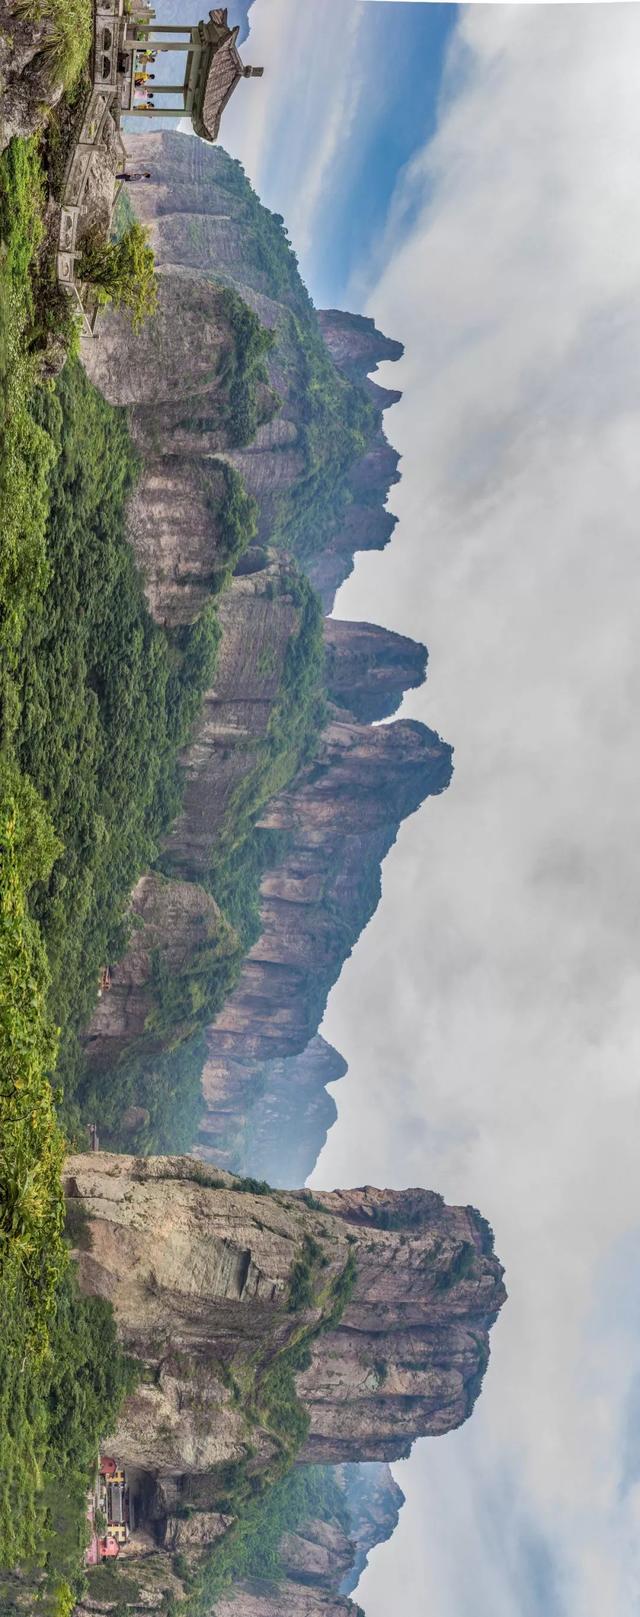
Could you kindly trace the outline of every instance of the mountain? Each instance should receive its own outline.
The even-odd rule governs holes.
[[[108,1142],[155,1150],[189,1146],[237,1171],[259,1172],[276,1184],[309,1175],[336,1112],[325,1088],[345,1066],[316,1036],[329,991],[380,898],[380,868],[404,818],[450,781],[451,748],[415,722],[379,726],[426,675],[426,648],[374,625],[325,620],[321,660],[311,606],[303,597],[301,572],[320,590],[326,608],[352,565],[355,549],[386,544],[395,524],[384,504],[399,461],[382,428],[383,411],[400,395],[378,387],[368,372],[403,351],[367,318],[332,310],[317,315],[304,285],[282,220],[262,206],[239,165],[220,150],[172,133],[136,137],[135,161],[149,166],[154,180],[136,190],[136,201],[152,233],[159,271],[159,317],[136,337],[118,314],[105,315],[100,343],[85,346],[85,365],[112,404],[124,406],[141,459],[140,480],[129,507],[129,529],[152,615],[174,637],[198,619],[219,579],[236,565],[216,608],[221,635],[216,673],[182,758],[184,802],[159,860],[166,905],[180,907],[184,959],[178,992],[170,991],[171,951],[139,939],[111,971],[111,985],[88,1027],[86,1107],[98,1103]],[[218,932],[214,950],[199,934],[195,899],[190,958],[185,884],[195,884],[204,914],[212,897],[233,933]],[[237,508],[242,544],[253,521],[250,548],[233,547]],[[115,1072],[107,1101],[93,1078]],[[317,697],[322,686],[327,701],[324,726]],[[305,662],[291,684],[303,647]]]
[[[137,1158],[96,1154],[67,1159],[64,1187],[79,1240],[79,1279],[83,1292],[112,1301],[121,1342],[142,1365],[142,1379],[125,1403],[110,1447],[135,1470],[136,1528],[126,1566],[145,1579],[153,1553],[161,1562],[180,1545],[186,1560],[171,1565],[181,1578],[183,1565],[202,1592],[215,1591],[217,1557],[233,1552],[232,1522],[268,1489],[278,1489],[285,1466],[384,1460],[407,1455],[416,1436],[449,1431],[468,1417],[478,1394],[489,1356],[489,1331],[506,1296],[489,1226],[473,1208],[448,1208],[439,1196],[424,1190],[391,1191],[366,1188],[313,1195],[308,1192],[272,1191],[264,1184],[208,1171],[189,1158]],[[349,1576],[346,1552],[339,1570]]]
[[[180,349],[192,299],[210,295],[212,281],[232,289],[275,337],[266,361],[270,385],[281,401],[277,420],[259,423],[253,441],[232,451],[232,459],[259,505],[259,538],[283,546],[300,559],[329,611],[340,583],[349,575],[357,549],[382,548],[391,536],[396,520],[384,508],[389,489],[398,477],[398,455],[387,442],[382,425],[383,411],[400,396],[365,379],[381,360],[400,358],[403,348],[377,332],[372,321],[331,311],[318,317],[301,277],[282,217],[264,208],[239,164],[218,147],[165,131],[129,138],[135,166],[149,168],[153,181],[135,189],[135,207],[149,228],[163,286],[167,276],[183,301],[184,317],[173,307],[171,348]],[[172,435],[159,452],[173,455],[188,439],[195,453],[211,454],[217,422],[185,405],[171,412]],[[140,351],[133,347],[127,369],[133,382],[145,375],[144,337]],[[104,385],[103,356],[89,352],[86,359],[93,379]],[[195,355],[187,364],[181,396],[199,365]],[[161,400],[164,408],[172,393],[167,387]],[[110,391],[112,402],[129,402]],[[105,321],[105,335],[111,328],[111,317]]]

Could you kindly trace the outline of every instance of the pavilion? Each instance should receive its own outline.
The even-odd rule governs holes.
[[[138,6],[128,20],[120,48],[121,71],[123,75],[121,111],[128,116],[175,118],[191,118],[196,135],[212,143],[218,138],[222,115],[240,79],[263,76],[263,69],[243,65],[237,46],[239,26],[229,27],[227,7],[218,7],[210,11],[208,20],[186,25],[161,25],[155,23],[154,14],[148,6]],[[138,105],[135,100],[135,78],[141,51],[153,52],[157,59],[160,53],[186,53],[184,76],[181,83],[160,83],[156,77],[148,84],[152,94],[171,94],[180,98],[176,106]]]

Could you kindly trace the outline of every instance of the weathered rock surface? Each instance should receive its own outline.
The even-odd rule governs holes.
[[[377,328],[372,318],[335,309],[318,311],[318,318],[325,342],[337,366],[355,382],[361,382],[378,368],[379,364],[386,361],[395,362],[402,358],[404,351],[402,344],[387,337]],[[394,401],[401,395],[393,395]]]
[[[195,956],[207,949],[217,956],[234,952],[237,946],[236,935],[222,916],[217,904],[205,889],[193,883],[171,880],[155,872],[141,877],[131,896],[130,909],[133,926],[130,944],[125,956],[112,968],[110,986],[103,990],[86,1033],[85,1046],[88,1059],[96,1070],[112,1066],[130,1045],[146,1033],[150,1040],[155,1036],[146,1026],[154,1007],[153,977],[155,968],[175,979],[191,966]],[[157,1034],[158,1048],[163,1042]]]
[[[303,1178],[311,1171],[336,1112],[324,1086],[343,1072],[330,1048],[315,1039],[331,986],[380,899],[380,865],[394,841],[403,818],[449,783],[452,750],[432,732],[410,720],[372,728],[337,718],[326,730],[315,759],[288,790],[267,804],[259,823],[287,833],[287,852],[262,880],[262,935],[246,957],[237,985],[207,1035],[208,1057],[203,1076],[205,1109],[197,1147],[203,1156],[265,1175],[282,1184],[293,1160]]]
[[[149,343],[146,329],[134,344],[121,318],[109,311],[101,321],[101,345],[85,345],[84,363],[112,402],[133,404],[133,432],[146,452],[169,458],[177,504],[182,500],[182,471],[173,456],[205,457],[222,452],[228,455],[259,504],[259,538],[268,541],[279,519],[283,497],[307,485],[312,499],[308,446],[305,441],[309,402],[308,362],[295,337],[295,321],[315,324],[316,318],[292,258],[286,268],[273,246],[274,217],[259,205],[241,168],[221,150],[167,131],[132,138],[134,165],[150,169],[152,181],[135,190],[135,207],[149,228],[160,275],[160,315]],[[366,452],[334,475],[345,491],[338,525],[320,515],[318,531],[304,542],[308,573],[329,611],[337,588],[352,569],[355,550],[384,547],[396,522],[384,508],[388,491],[398,479],[398,455],[388,444],[382,428],[383,411],[400,396],[366,377],[381,360],[400,358],[402,347],[381,335],[370,320],[330,310],[317,317],[337,374],[368,396],[372,409]],[[221,314],[225,294],[212,278],[234,289],[275,335],[275,346],[268,358],[270,389],[264,389],[259,430],[247,446],[230,450],[225,391],[228,343]],[[155,511],[155,487],[143,472],[143,499],[160,525],[164,510]],[[274,420],[274,391],[281,403]]]
[[[373,723],[388,717],[397,710],[406,691],[420,686],[426,678],[427,652],[426,647],[410,639],[378,626],[330,617],[325,621],[325,680],[328,692],[336,705],[350,712],[362,723]]]
[[[217,1617],[355,1617],[361,1610],[350,1599],[326,1593],[321,1590],[290,1582],[274,1584],[261,1580],[240,1583],[234,1591],[217,1602]]]
[[[0,0],[0,151],[4,149],[15,136],[28,137],[42,126],[49,108],[55,106],[60,99],[63,88],[62,78],[56,75],[52,46],[55,35],[55,23],[43,8],[42,14],[31,19],[21,16],[4,0]]]
[[[177,402],[185,415],[190,407],[204,415],[218,406],[221,424],[225,415],[219,404],[220,394],[225,398],[230,360],[234,345],[225,308],[225,295],[221,286],[166,272],[159,277],[157,314],[136,333],[126,315],[114,309],[101,323],[99,342],[86,343],[82,357],[89,377],[111,404],[145,407]],[[162,442],[161,453],[170,455],[186,446],[173,434]],[[135,432],[140,413],[134,408],[130,417]],[[161,429],[163,418],[160,413],[150,418]],[[142,409],[140,419],[146,421]]]
[[[373,1549],[390,1538],[396,1529],[405,1497],[386,1463],[372,1463],[357,1465],[343,1465],[336,1474],[344,1489],[350,1518],[350,1533],[354,1548],[352,1563],[342,1579],[338,1592],[349,1595],[357,1586]]]
[[[78,1253],[82,1289],[112,1301],[123,1342],[146,1366],[146,1378],[127,1401],[113,1443],[125,1460],[163,1478],[199,1480],[199,1508],[215,1509],[213,1467],[244,1458],[256,1472],[272,1460],[278,1441],[259,1396],[260,1377],[304,1323],[313,1326],[321,1322],[331,1286],[355,1257],[355,1283],[341,1321],[309,1341],[308,1367],[296,1373],[296,1388],[311,1420],[300,1458],[309,1462],[391,1458],[407,1453],[415,1436],[444,1432],[463,1421],[471,1411],[488,1358],[488,1332],[506,1295],[490,1229],[472,1208],[448,1208],[434,1192],[365,1189],[320,1194],[310,1209],[301,1193],[256,1194],[220,1174],[217,1189],[203,1182],[201,1165],[188,1158],[134,1158],[99,1154],[68,1158],[65,1173],[66,1194],[82,1204],[88,1222],[90,1249]],[[318,1244],[317,1300],[301,1313],[288,1310],[289,1284],[306,1236]],[[259,1386],[251,1424],[246,1421],[246,1401],[232,1389]]]

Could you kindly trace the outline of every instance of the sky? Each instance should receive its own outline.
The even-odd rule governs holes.
[[[640,502],[640,95],[640,12],[636,6],[472,6],[453,11],[380,0],[254,0],[248,60],[265,61],[265,80],[240,88],[225,119],[225,145],[244,161],[265,202],[283,213],[316,298],[362,309],[407,347],[404,361],[379,375],[405,395],[385,422],[402,459],[402,479],[389,500],[400,521],[387,552],[360,556],[335,613],[382,623],[429,644],[429,683],[405,699],[403,713],[433,726],[456,748],[453,785],[406,823],[384,867],[382,903],[332,994],[323,1031],[350,1062],[335,1092],[340,1115],[313,1177],[314,1184],[424,1184],[480,1209],[492,1222],[510,1290],[474,1417],[456,1434],[421,1442],[395,1472],[408,1498],[396,1535],[373,1555],[357,1596],[371,1617],[624,1617],[640,1609],[640,1197],[637,1175],[639,1014],[640,758],[634,730],[640,692],[638,513]],[[393,172],[379,168],[403,121]]]
[[[247,108],[238,96],[224,134],[270,205],[283,212],[315,295],[373,313],[384,330],[406,343],[406,358],[379,377],[405,393],[385,424],[402,457],[402,480],[389,500],[400,522],[384,555],[361,556],[336,605],[336,615],[382,622],[430,646],[429,683],[403,705],[455,745],[453,785],[406,823],[384,867],[382,903],[332,994],[323,1030],[349,1060],[349,1074],[335,1091],[340,1114],[314,1176],[315,1184],[426,1184],[490,1217],[510,1287],[477,1411],[458,1434],[422,1442],[396,1471],[408,1498],[396,1536],[374,1555],[356,1598],[376,1617],[624,1617],[640,1607],[640,1380],[638,1130],[640,843],[637,835],[640,570],[637,561],[640,340],[640,203],[638,197],[640,15],[637,6],[470,6],[432,24],[438,85],[413,33],[422,7],[294,0],[254,0],[250,49],[269,66],[259,99]],[[412,127],[391,183],[379,188],[374,154],[384,148],[404,84]],[[389,98],[402,27],[410,28],[414,60]],[[393,49],[367,53],[371,12]],[[358,227],[341,239],[349,208]]]
[[[265,67],[265,79],[240,86],[225,114],[224,145],[241,158],[264,203],[285,215],[306,282],[318,306],[344,305],[345,297],[361,304],[384,263],[386,230],[400,174],[433,132],[437,97],[446,43],[454,26],[457,7],[404,0],[373,4],[365,0],[255,0],[250,15],[250,40],[243,48],[243,59]],[[407,192],[402,208],[412,220],[415,200]]]

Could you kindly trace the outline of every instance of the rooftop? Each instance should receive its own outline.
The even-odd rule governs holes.
[[[262,75],[263,69],[244,66],[237,47],[238,27],[229,28],[226,8],[218,8],[210,12],[209,22],[197,25],[200,41],[206,48],[201,58],[192,111],[192,119],[195,132],[204,139],[213,143],[218,137],[222,115],[240,79]]]

